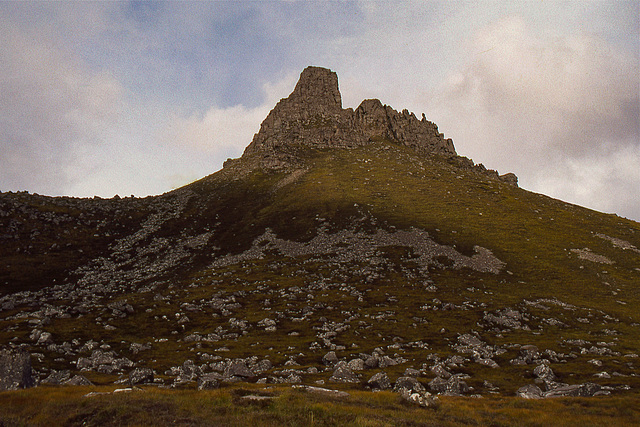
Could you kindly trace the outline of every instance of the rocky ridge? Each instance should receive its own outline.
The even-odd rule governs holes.
[[[399,112],[377,99],[365,99],[355,110],[351,108],[343,109],[337,74],[329,69],[318,67],[307,67],[301,74],[294,90],[287,98],[280,100],[262,123],[259,131],[245,150],[243,157],[257,156],[261,158],[261,166],[268,169],[276,169],[300,167],[300,159],[296,154],[296,149],[304,148],[352,148],[383,140],[410,147],[420,153],[426,155],[438,155],[446,157],[457,157],[453,141],[440,133],[436,124],[427,120],[423,113],[420,120],[412,113],[405,109]],[[510,173],[499,177],[505,182],[517,186],[517,177]],[[460,158],[460,165],[469,168],[475,165],[466,158]],[[498,174],[493,171],[487,171],[480,165],[477,170],[498,178]]]

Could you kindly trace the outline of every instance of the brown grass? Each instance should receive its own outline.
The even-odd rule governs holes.
[[[479,399],[443,397],[438,409],[426,409],[404,403],[394,392],[351,392],[349,397],[339,399],[305,392],[285,387],[272,387],[267,389],[245,384],[242,388],[234,387],[204,392],[163,390],[148,388],[132,392],[83,397],[91,391],[109,392],[114,388],[60,387],[42,387],[21,391],[0,393],[0,426],[51,425],[79,426],[118,425],[122,426],[157,425],[294,426],[304,425],[325,426],[341,425],[350,426],[486,425],[503,426],[515,425],[530,426],[573,426],[577,425],[630,426],[640,424],[640,396],[553,399],[536,401],[509,397]],[[274,399],[266,402],[252,403],[241,398],[248,394],[272,395]]]

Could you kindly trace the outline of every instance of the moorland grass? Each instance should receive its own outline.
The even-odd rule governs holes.
[[[0,393],[0,425],[12,426],[31,425],[106,426],[161,425],[290,426],[369,426],[428,425],[565,426],[585,425],[602,426],[630,426],[640,424],[640,400],[637,395],[617,397],[528,400],[512,397],[491,397],[478,399],[442,397],[437,408],[422,408],[404,403],[396,393],[352,391],[348,397],[342,398],[320,395],[280,386],[263,389],[253,384],[210,391],[164,390],[146,387],[137,391],[84,397],[88,392],[110,392],[114,388],[62,387],[43,387],[21,391]],[[247,395],[262,395],[274,398],[266,401],[253,401],[242,398]]]

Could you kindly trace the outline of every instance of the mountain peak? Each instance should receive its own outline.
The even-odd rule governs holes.
[[[303,70],[293,92],[289,97],[290,100],[312,107],[317,110],[322,110],[326,112],[334,112],[342,110],[342,106],[341,95],[339,91],[337,74],[329,69],[320,67],[310,66]]]
[[[427,154],[433,153],[448,156],[456,156],[452,140],[445,139],[435,124],[427,120],[423,114],[421,120],[406,110],[399,112],[375,99],[364,100],[356,110],[342,108],[341,96],[338,86],[338,78],[336,73],[326,68],[311,66],[303,70],[293,92],[287,98],[281,99],[263,122],[259,131],[245,151],[244,156],[258,154],[271,159],[275,157],[290,157],[296,147],[317,147],[354,148],[376,141],[383,140],[412,147],[417,151]],[[273,165],[282,165],[282,161],[276,161]]]

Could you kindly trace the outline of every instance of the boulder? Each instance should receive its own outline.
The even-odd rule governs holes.
[[[532,363],[536,360],[540,358],[540,353],[538,347],[534,345],[525,345],[520,348],[520,355],[526,363]]]
[[[450,378],[446,379],[439,377],[434,378],[433,380],[429,382],[429,388],[433,391],[441,394],[458,396],[469,391],[470,389],[466,382],[461,379],[458,375],[452,375]]]
[[[562,385],[564,386],[557,387],[544,393],[544,397],[591,397],[597,394],[601,390],[601,386],[597,384],[593,383],[583,383],[585,384]]]
[[[499,368],[499,366],[497,362],[490,358],[478,358],[474,361],[479,364],[493,368]]]
[[[400,377],[396,380],[394,387],[394,391],[401,392],[399,391],[406,390],[412,392],[422,392],[426,391],[425,387],[415,378],[406,376]]]
[[[41,381],[41,384],[59,385],[71,378],[71,374],[69,370],[57,371],[53,370],[45,379]]]
[[[30,355],[27,351],[13,350],[4,350],[0,352],[0,391],[10,390],[14,390],[32,387],[36,385],[32,373]]]
[[[548,391],[549,390],[558,387],[555,381],[557,378],[552,370],[547,364],[541,364],[535,367],[533,373],[538,379],[538,381],[543,381]]]
[[[247,365],[245,361],[241,359],[236,359],[231,362],[224,371],[224,377],[232,377],[251,378],[255,376],[255,373],[250,370]]]
[[[288,376],[282,379],[282,383],[298,384],[302,383],[302,378],[298,373],[292,372],[288,375]]]
[[[92,352],[90,359],[93,366],[106,365],[112,365],[116,359],[114,351],[105,351],[101,349],[97,349]]]
[[[432,372],[438,377],[440,377],[446,379],[450,378],[452,374],[446,369],[442,363],[438,363],[430,368],[431,372]]]
[[[380,358],[378,362],[378,367],[383,368],[389,367],[390,366],[394,366],[398,364],[398,362],[394,359],[390,357],[385,355]]]
[[[129,377],[129,382],[131,386],[148,383],[153,383],[154,379],[154,373],[152,369],[148,368],[137,368],[130,372]]]
[[[42,332],[39,336],[36,345],[48,345],[53,343],[52,334],[48,332]]]
[[[93,386],[94,384],[89,380],[85,377],[81,375],[76,375],[61,384],[64,384],[62,385],[75,386]]]
[[[380,372],[373,375],[366,383],[373,389],[384,390],[391,388],[391,383],[388,376],[385,372]]]
[[[250,366],[249,369],[255,373],[256,374],[260,374],[271,369],[273,365],[272,364],[268,359],[263,359]]]
[[[380,361],[380,357],[378,354],[374,353],[374,354],[366,358],[364,362],[365,367],[370,369],[374,369],[378,367]]]
[[[360,381],[357,375],[350,369],[346,366],[341,366],[334,370],[333,375],[329,379],[329,381],[349,383],[359,383]]]
[[[434,396],[430,393],[426,391],[420,392],[411,392],[405,389],[400,390],[400,395],[402,398],[410,403],[416,404],[422,407],[429,408],[437,408],[440,402],[437,396]]]
[[[91,359],[84,357],[80,357],[76,363],[76,368],[80,370],[87,370],[91,368],[92,364]]]
[[[327,366],[331,367],[335,366],[338,362],[338,358],[335,352],[334,351],[330,351],[324,355],[322,359],[322,363]]]
[[[463,334],[458,337],[458,339],[459,343],[464,346],[471,347],[479,347],[483,345],[484,343],[478,338],[470,334]]]
[[[363,360],[359,358],[358,358],[350,360],[347,365],[349,369],[353,370],[354,371],[359,371],[364,370],[365,365]]]
[[[198,378],[197,385],[197,390],[207,390],[216,389],[220,387],[220,381],[219,374],[215,373],[210,373],[202,375]]]
[[[516,396],[521,397],[527,399],[539,399],[543,397],[543,393],[539,386],[532,384],[530,384],[519,388],[516,392]]]
[[[184,361],[183,365],[177,368],[178,373],[176,381],[179,382],[185,382],[194,381],[198,376],[202,374],[201,370],[191,359]]]
[[[413,368],[407,368],[404,373],[403,376],[414,377],[414,378],[419,376],[420,374],[421,373],[417,370]]]

